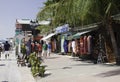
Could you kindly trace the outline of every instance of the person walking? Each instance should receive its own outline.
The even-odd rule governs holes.
[[[48,46],[47,51],[47,55],[50,56],[51,52],[51,43],[49,41],[47,45]]]
[[[8,55],[9,58],[9,56],[10,45],[7,40],[4,45],[5,55],[6,60]]]
[[[44,43],[42,47],[42,57],[43,55],[46,59],[47,55],[47,45],[45,41],[44,42]]]
[[[0,57],[1,59],[1,54],[3,49],[2,48],[2,44],[0,44]]]

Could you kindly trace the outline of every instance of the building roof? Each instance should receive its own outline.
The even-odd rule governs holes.
[[[30,24],[30,21],[32,20],[28,19],[16,19],[16,24]],[[50,21],[46,21],[44,20],[42,21],[38,21],[38,24],[41,25],[49,25],[50,23]]]
[[[30,19],[17,19],[16,22],[16,24],[30,24]]]

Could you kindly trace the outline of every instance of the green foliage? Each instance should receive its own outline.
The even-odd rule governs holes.
[[[21,47],[21,52],[24,56],[26,53],[26,48],[24,44],[22,44]]]
[[[117,14],[120,12],[120,0],[48,0],[45,5],[46,6],[42,9],[43,10],[39,12],[37,17],[38,19],[41,18],[44,20],[45,19],[51,18],[52,19],[51,23],[53,27],[59,26],[59,25],[67,23],[71,26],[73,27],[78,26],[89,24],[97,22],[105,22],[106,19],[112,15]]]
[[[36,53],[34,52],[30,54],[29,59],[30,60],[28,60],[31,65],[31,71],[34,77],[35,76],[40,75],[42,78],[44,76],[45,70],[45,66],[41,66],[41,62],[42,63],[36,56]]]
[[[48,25],[41,25],[43,26],[38,26],[37,29],[41,31],[41,34],[44,34],[50,30],[52,28]]]

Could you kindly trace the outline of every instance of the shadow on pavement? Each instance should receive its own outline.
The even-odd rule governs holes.
[[[64,67],[61,69],[72,69],[72,67]]]
[[[3,82],[9,82],[7,81],[0,81]]]
[[[92,64],[88,63],[83,63],[85,64],[81,63],[82,64],[75,64],[70,66],[87,66],[96,65],[94,64],[90,63]]]
[[[5,66],[5,64],[0,64],[0,66]]]
[[[93,61],[88,59],[84,59],[78,58],[69,58],[72,59],[74,61],[79,61],[89,63],[93,63]]]
[[[49,69],[49,68],[45,70],[58,70],[62,68],[55,68]]]
[[[56,59],[61,57],[48,57],[50,58],[45,58],[48,59]]]
[[[72,69],[72,67],[65,66],[67,67],[58,68],[46,69],[47,70],[54,70],[65,69]]]
[[[1,61],[16,61],[16,59],[1,59]]]
[[[109,77],[113,76],[120,75],[120,69],[116,69],[118,70],[114,70],[102,73],[96,75],[94,76],[103,77]]]
[[[51,73],[47,73],[43,76],[46,77],[51,75]]]

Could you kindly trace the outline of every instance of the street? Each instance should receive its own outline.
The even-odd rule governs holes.
[[[6,60],[3,52],[0,62],[0,82],[35,82],[34,78],[32,76],[30,69],[26,67],[18,67],[17,65],[17,61],[15,55],[15,51],[11,51],[10,54],[9,58],[7,59]]]
[[[113,64],[94,64],[90,61],[83,61],[77,57],[73,57],[64,55],[60,55],[52,53],[51,56],[47,57],[42,64],[43,65],[47,66],[46,67],[45,77],[39,77],[33,78],[32,74],[31,73],[30,68],[26,67],[18,67],[17,64],[15,54],[13,50],[10,54],[10,57],[7,59],[4,58],[4,54],[2,54],[2,57],[0,63],[0,82],[68,82],[103,82],[119,82],[120,78],[120,67]]]

